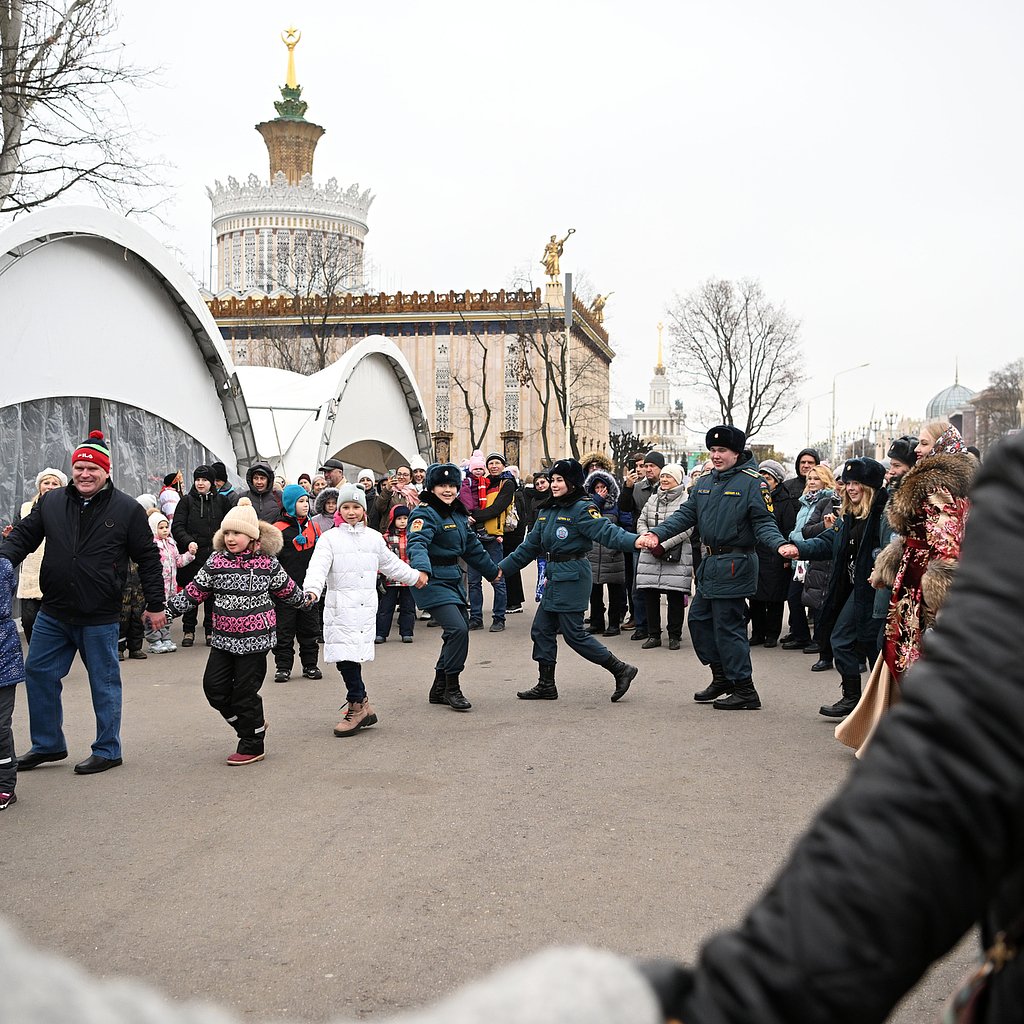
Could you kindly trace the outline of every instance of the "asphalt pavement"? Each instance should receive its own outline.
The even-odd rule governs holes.
[[[587,943],[629,954],[693,959],[704,936],[738,922],[820,805],[840,787],[853,761],[816,708],[838,696],[838,675],[810,673],[811,657],[779,650],[754,650],[755,681],[765,706],[758,712],[719,712],[691,701],[709,677],[684,635],[682,650],[643,650],[625,634],[607,641],[613,652],[641,668],[626,698],[613,705],[611,676],[560,648],[557,702],[521,702],[514,693],[535,681],[529,635],[532,606],[499,633],[474,632],[462,688],[475,707],[464,715],[426,702],[441,633],[418,621],[413,645],[400,644],[396,629],[363,674],[380,724],[347,739],[332,736],[345,692],[334,666],[324,665],[324,680],[273,683],[273,662],[263,693],[269,725],[266,761],[248,767],[226,767],[234,736],[203,698],[204,646],[124,663],[124,765],[99,776],[75,777],[72,765],[89,754],[94,725],[86,678],[78,661],[66,681],[64,703],[70,759],[20,776],[17,804],[0,814],[4,842],[5,914],[29,939],[102,975],[131,975],[155,984],[173,997],[214,999],[249,1019],[309,1020],[386,1015],[436,999],[466,980],[551,943]],[[975,950],[967,939],[907,999],[891,1020],[906,1024],[933,1019]],[[23,689],[14,715],[17,750],[29,748]]]

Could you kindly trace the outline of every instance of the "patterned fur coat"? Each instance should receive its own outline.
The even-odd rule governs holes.
[[[875,569],[875,578],[893,589],[885,628],[884,655],[887,666],[897,682],[919,656],[923,633],[932,625],[951,587],[970,507],[968,492],[977,467],[975,458],[968,454],[937,454],[922,458],[904,477],[889,506],[888,516],[896,536],[877,558]]]

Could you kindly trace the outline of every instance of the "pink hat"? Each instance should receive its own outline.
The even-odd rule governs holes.
[[[473,451],[469,460],[469,468],[470,472],[476,469],[486,469],[486,461],[481,451],[479,449]]]

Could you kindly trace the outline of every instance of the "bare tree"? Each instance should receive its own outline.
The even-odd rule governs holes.
[[[133,148],[138,133],[131,128],[121,96],[123,88],[137,85],[150,73],[125,62],[122,46],[112,41],[117,25],[113,0],[0,0],[0,213],[16,213],[44,205],[72,190],[88,189],[106,206],[123,208],[131,194],[136,201],[134,209],[152,210],[164,196],[137,198],[157,183],[151,165],[140,160]]]
[[[800,385],[804,380],[798,323],[766,299],[759,282],[747,280],[736,282],[710,279],[667,311],[674,343],[670,363],[677,382],[711,394],[721,422],[740,426],[750,439],[763,429],[783,422],[798,406]]]
[[[474,360],[473,351],[468,354],[466,371],[461,373],[452,368],[450,375],[451,382],[461,393],[467,417],[472,449],[482,449],[492,417],[492,409],[488,395],[488,347],[475,331],[469,331],[479,350],[479,361]],[[465,323],[465,318],[460,311],[460,318]]]
[[[1017,359],[990,373],[988,386],[970,401],[976,412],[976,446],[983,452],[1011,430],[1019,429],[1021,425],[1020,405],[1024,386],[1024,359]]]
[[[650,444],[634,432],[620,431],[609,433],[609,443],[613,462],[620,473],[625,470],[626,460],[629,454],[636,451],[646,451]]]

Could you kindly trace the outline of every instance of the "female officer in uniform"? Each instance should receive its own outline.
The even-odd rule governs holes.
[[[603,517],[584,490],[584,473],[581,465],[576,459],[562,459],[554,463],[549,474],[551,498],[538,506],[536,523],[521,545],[498,564],[502,571],[520,570],[531,561],[546,554],[547,583],[532,625],[533,658],[539,664],[539,681],[535,687],[517,694],[522,700],[557,699],[555,668],[557,653],[556,633],[561,632],[568,645],[587,660],[607,669],[615,678],[615,688],[611,700],[616,703],[627,691],[638,669],[618,659],[583,627],[584,611],[588,608],[592,589],[592,575],[588,554],[593,542],[622,551],[632,550],[636,545],[636,536],[619,528]]]
[[[427,610],[443,629],[441,650],[428,698],[432,704],[446,704],[456,711],[468,711],[472,706],[461,692],[459,677],[465,665],[469,645],[468,630],[467,597],[462,585],[462,571],[458,563],[461,557],[491,582],[502,575],[468,524],[468,512],[458,497],[463,475],[457,466],[448,463],[431,465],[428,469],[419,505],[411,512],[407,528],[407,554],[410,565],[428,574],[430,579],[425,588],[413,594],[419,608]]]

